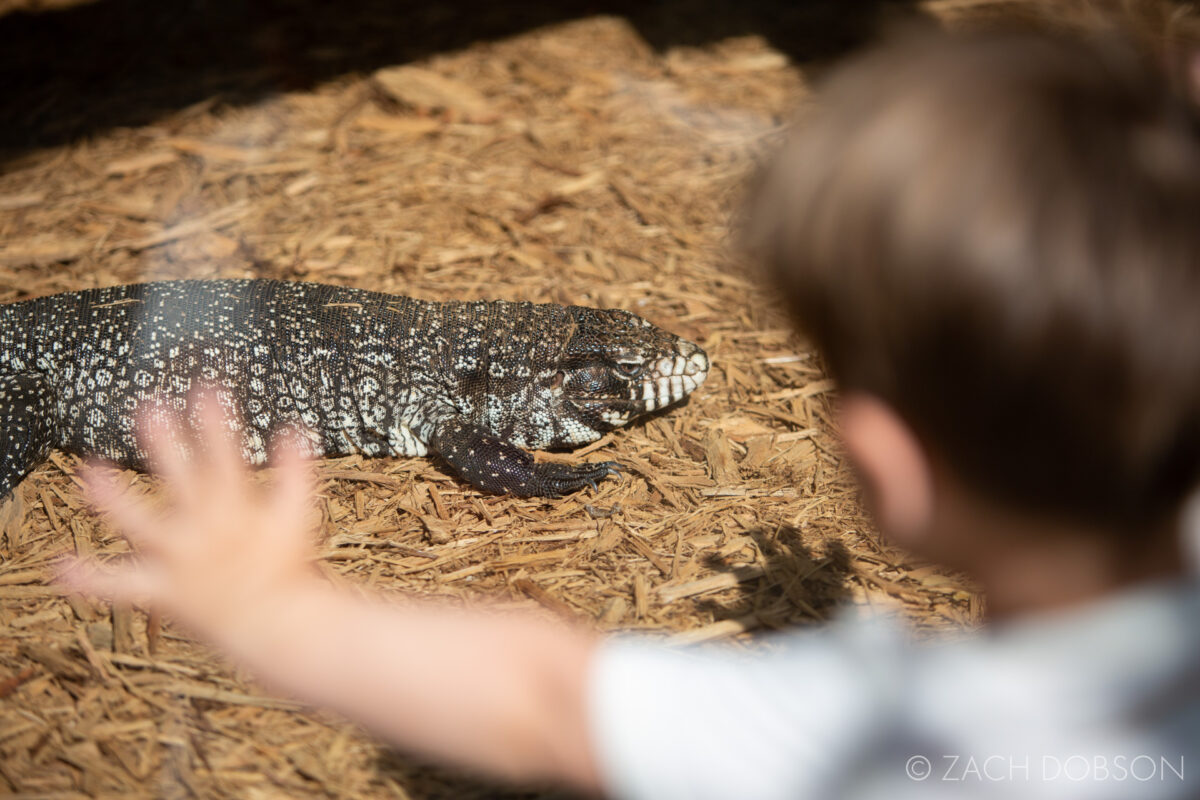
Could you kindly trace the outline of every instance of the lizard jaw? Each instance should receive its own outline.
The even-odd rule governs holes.
[[[693,344],[691,352],[681,351],[680,355],[662,358],[653,365],[653,370],[642,382],[642,401],[647,412],[667,406],[680,400],[697,389],[706,379],[709,366],[709,362],[705,353]]]
[[[697,389],[706,380],[709,363],[706,354],[693,344],[690,350],[683,350],[681,355],[664,357],[652,363],[649,371],[643,379],[630,386],[630,396],[567,395],[568,399],[579,408],[588,407],[598,411],[600,417],[607,424],[613,427],[623,426],[636,416],[662,408],[679,401]]]

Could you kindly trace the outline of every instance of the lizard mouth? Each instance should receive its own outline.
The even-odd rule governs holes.
[[[634,413],[642,409],[642,401],[638,399],[631,399],[627,396],[569,395],[568,399],[578,406],[599,407],[609,410]]]
[[[687,354],[664,358],[655,363],[653,373],[642,381],[640,402],[644,405],[646,411],[652,411],[679,401],[697,389],[706,379],[709,366],[708,358],[704,352],[693,345],[694,350]]]
[[[577,391],[565,393],[565,399],[578,407],[604,412],[611,417],[628,417],[666,407],[683,399],[705,382],[709,365],[708,357],[700,348],[685,342],[690,347],[682,348],[680,355],[666,356],[650,363],[646,372],[641,379],[613,393],[611,387],[606,394]]]

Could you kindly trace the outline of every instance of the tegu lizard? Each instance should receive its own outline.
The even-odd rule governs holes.
[[[66,293],[0,306],[0,424],[5,438],[0,474],[0,497],[57,448],[144,469],[147,455],[137,439],[138,420],[149,408],[189,425],[194,411],[188,399],[197,387],[209,387],[229,414],[248,464],[266,463],[270,439],[279,428],[295,424],[302,432],[308,455],[441,456],[464,480],[485,491],[523,496],[558,496],[593,484],[616,470],[614,462],[577,464],[537,463],[527,450],[584,445],[639,416],[679,401],[703,383],[710,363],[702,349],[624,310],[505,301],[427,302],[389,294],[317,284],[254,280],[181,281],[146,283]]]

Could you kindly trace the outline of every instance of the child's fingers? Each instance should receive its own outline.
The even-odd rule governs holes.
[[[150,467],[166,481],[183,510],[190,513],[210,509],[215,499],[220,496],[223,502],[239,495],[244,487],[243,475],[245,467],[231,431],[228,418],[223,411],[215,393],[209,390],[199,390],[191,394],[187,403],[194,411],[196,431],[189,431],[178,422],[178,413],[161,405],[151,407],[141,418],[139,428],[139,441],[148,454]]]
[[[154,548],[159,538],[155,515],[151,514],[144,501],[118,489],[116,482],[103,464],[87,463],[80,472],[89,502],[107,516],[121,535],[143,548]]]
[[[222,407],[215,391],[205,389],[195,394],[191,401],[198,410],[198,440],[204,451],[206,464],[212,471],[211,479],[232,488],[239,488],[244,485],[243,477],[246,468],[239,444],[233,432],[230,417]]]
[[[72,558],[64,563],[57,571],[55,581],[78,593],[95,595],[117,602],[132,603],[136,601],[156,601],[161,595],[162,582],[153,571],[143,566],[129,567],[113,570],[104,569],[92,561],[85,561]]]
[[[311,471],[301,451],[301,436],[298,430],[292,429],[280,433],[272,443],[272,464],[276,466],[276,483],[271,495],[272,517],[280,521],[279,528],[287,537],[297,538],[306,533],[303,523],[316,491]]]
[[[182,431],[169,412],[164,407],[154,406],[144,413],[139,421],[138,440],[148,455],[149,465],[153,472],[161,476],[181,503],[193,509],[203,501],[198,496],[198,471],[188,456],[188,449]]]

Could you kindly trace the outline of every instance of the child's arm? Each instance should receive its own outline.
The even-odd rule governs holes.
[[[599,782],[588,739],[585,703],[587,674],[597,639],[595,634],[521,614],[461,610],[429,602],[392,603],[358,597],[329,585],[313,571],[304,521],[312,494],[295,451],[283,453],[276,483],[268,493],[254,492],[213,401],[208,403],[201,435],[207,457],[183,457],[178,431],[158,426],[144,437],[174,502],[167,515],[153,514],[144,501],[118,493],[97,469],[88,473],[90,493],[142,555],[138,562],[114,572],[77,562],[64,572],[64,580],[79,590],[151,604],[220,649],[275,688],[315,705],[339,711],[399,746],[425,756],[517,780],[550,778],[595,791]]]

